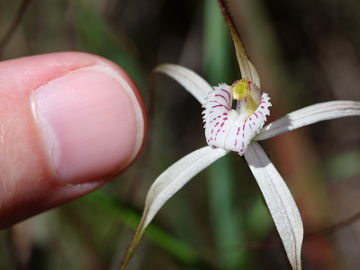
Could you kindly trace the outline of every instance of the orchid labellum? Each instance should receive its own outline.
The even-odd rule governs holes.
[[[231,86],[225,84],[221,84],[213,89],[204,105],[204,109],[205,134],[207,142],[212,148],[221,148],[232,151],[237,152],[241,155],[243,155],[252,138],[256,135],[266,122],[266,118],[269,114],[269,108],[271,105],[269,96],[265,93],[261,93],[261,90],[253,83],[245,79],[237,81]],[[235,109],[232,109],[233,100],[236,100]]]

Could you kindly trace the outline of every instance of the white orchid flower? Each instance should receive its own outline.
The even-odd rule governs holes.
[[[179,190],[196,175],[217,160],[232,151],[244,156],[259,186],[281,239],[290,263],[293,269],[301,270],[301,250],[303,238],[303,227],[301,217],[295,202],[285,182],[258,142],[295,129],[321,121],[344,117],[360,115],[360,102],[352,101],[334,101],[321,103],[306,107],[288,114],[273,122],[264,126],[271,105],[269,95],[260,91],[260,81],[257,71],[248,58],[235,27],[223,2],[218,0],[234,42],[241,73],[244,78],[230,85],[222,84],[212,87],[203,79],[191,70],[178,65],[166,64],[157,67],[156,71],[166,74],[174,79],[196,98],[204,108],[203,115],[206,141],[208,145],[197,150],[185,156],[166,169],[154,182],[148,192],[142,217],[120,269],[125,269],[146,228],[163,205]]]

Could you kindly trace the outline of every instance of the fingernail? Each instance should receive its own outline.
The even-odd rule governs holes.
[[[49,163],[57,179],[72,184],[87,182],[101,178],[108,175],[112,175],[128,165],[135,157],[140,149],[144,134],[144,120],[140,105],[134,93],[133,87],[129,79],[105,66],[95,66],[77,70],[55,79],[38,88],[33,92],[31,100],[33,112]]]

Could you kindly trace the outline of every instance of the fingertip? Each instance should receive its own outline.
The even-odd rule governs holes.
[[[32,95],[32,102],[33,114],[40,132],[48,160],[57,180],[73,184],[80,183],[99,178],[123,169],[136,157],[140,150],[144,137],[145,128],[143,112],[133,89],[127,82],[127,77],[121,76],[108,67],[101,65],[96,65],[90,67],[82,68],[55,79],[35,90]]]
[[[36,213],[40,212],[81,196],[101,186],[113,176],[125,169],[140,153],[146,133],[146,116],[143,103],[136,87],[129,76],[119,67],[108,60],[97,56],[81,53],[58,53],[29,57],[0,63],[0,85],[5,86],[0,89],[0,97],[3,101],[0,105],[0,136],[0,187],[4,187],[0,199],[0,227],[7,226]]]

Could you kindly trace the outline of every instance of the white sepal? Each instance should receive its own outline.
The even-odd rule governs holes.
[[[207,142],[212,148],[220,148],[239,153],[241,155],[245,152],[247,147],[254,136],[256,136],[265,123],[267,117],[270,113],[269,108],[271,105],[269,96],[265,93],[262,94],[258,108],[250,116],[245,113],[239,113],[231,108],[233,99],[230,85],[222,84],[216,87],[204,104],[203,119],[204,121],[205,135]],[[241,107],[237,109],[241,112]]]
[[[259,133],[255,138],[255,140],[264,140],[289,131],[321,121],[344,117],[355,116],[360,116],[360,102],[352,101],[332,101],[328,102],[320,103],[305,107],[301,109],[288,114],[285,116],[265,126]]]
[[[203,105],[206,98],[214,89],[201,77],[197,74],[191,70],[179,65],[171,64],[163,64],[154,69],[155,71],[163,73],[171,77],[175,80],[180,84],[190,93]]]
[[[148,192],[142,217],[131,243],[125,256],[124,260],[120,269],[125,269],[143,234],[146,228],[163,205],[179,190],[190,180],[196,175],[217,160],[228,153],[228,151],[221,149],[211,149],[208,145],[195,151],[185,156],[173,164],[160,175],[153,183]]]
[[[273,219],[283,244],[289,260],[294,270],[301,270],[301,250],[303,238],[303,227],[300,214],[295,202],[288,188],[283,179],[278,172],[261,147],[257,142],[252,142],[245,153],[245,158],[260,188]]]

